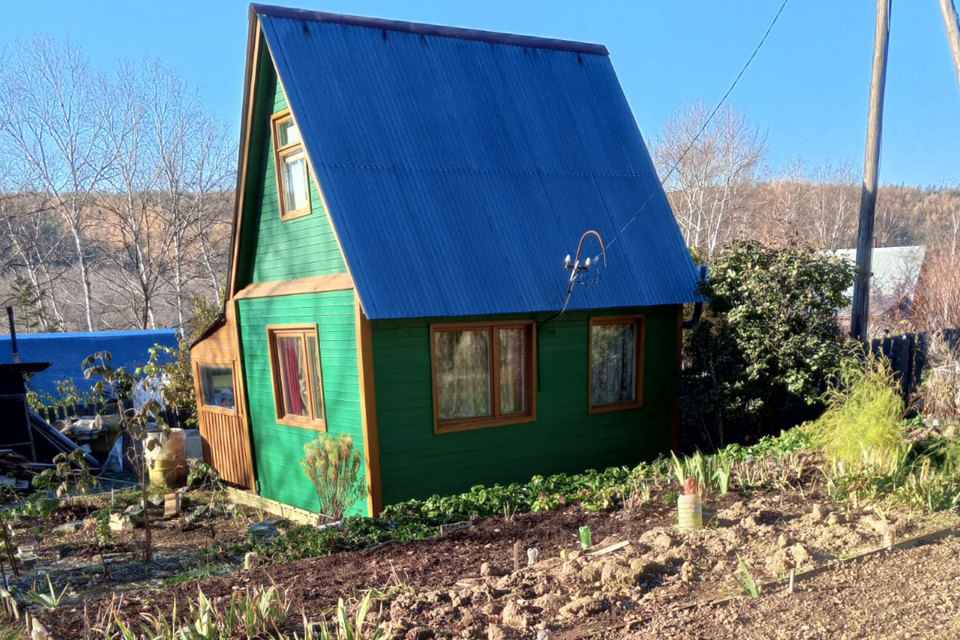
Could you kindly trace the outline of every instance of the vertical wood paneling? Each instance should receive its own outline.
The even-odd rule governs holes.
[[[248,489],[253,488],[252,472],[247,461],[247,453],[249,446],[247,434],[239,415],[232,415],[199,407],[198,411],[204,459],[218,470],[222,480]]]

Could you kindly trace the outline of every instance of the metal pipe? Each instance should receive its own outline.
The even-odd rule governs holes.
[[[13,308],[12,306],[8,306],[7,309],[11,339],[12,357],[12,362],[19,365],[20,361],[17,344]]]

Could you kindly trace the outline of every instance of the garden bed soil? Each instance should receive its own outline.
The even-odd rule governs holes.
[[[679,532],[675,526],[675,507],[656,497],[640,507],[599,514],[571,506],[558,511],[492,518],[439,538],[381,546],[377,549],[301,560],[165,588],[128,591],[118,613],[103,593],[37,614],[56,640],[83,636],[85,606],[89,620],[111,610],[122,618],[136,623],[142,614],[168,613],[176,601],[181,612],[187,599],[196,599],[199,587],[208,598],[228,598],[239,589],[277,585],[292,602],[291,631],[296,630],[301,612],[313,621],[329,615],[339,598],[359,599],[367,589],[375,589],[379,609],[396,639],[425,640],[443,634],[466,638],[534,638],[540,629],[549,629],[555,640],[589,637],[618,638],[664,630],[679,628],[685,619],[698,631],[669,637],[727,638],[732,634],[723,621],[736,619],[702,608],[683,613],[683,608],[739,594],[740,556],[757,582],[785,577],[791,567],[801,571],[880,547],[888,525],[893,524],[900,539],[957,523],[953,516],[921,517],[905,512],[880,513],[870,509],[833,505],[817,494],[793,491],[728,496],[707,505],[710,526],[694,532]],[[744,620],[778,629],[777,615],[803,622],[806,608],[835,576],[870,575],[862,568],[913,557],[905,550],[810,580],[787,601],[777,594],[749,602],[738,600],[723,611],[744,611]],[[563,559],[560,553],[577,549],[579,526],[590,526],[597,551],[629,540],[628,545],[604,555]],[[525,565],[527,548],[537,547],[541,561],[513,572],[514,545],[519,542]],[[811,629],[830,628],[830,620],[809,620],[807,629],[783,637],[843,637],[806,633]],[[749,607],[792,607],[795,600],[797,609],[780,615],[775,608],[757,610],[772,617],[764,620]],[[864,597],[858,606],[869,608],[885,599]],[[881,583],[871,585],[893,599],[897,595]],[[859,637],[894,637],[867,631]],[[831,597],[843,603],[844,591],[835,591]],[[960,544],[952,541],[941,548],[956,549]],[[840,610],[824,608],[825,616]]]

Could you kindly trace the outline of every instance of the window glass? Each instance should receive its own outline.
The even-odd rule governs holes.
[[[302,338],[298,336],[277,338],[277,358],[280,370],[279,375],[282,382],[284,414],[291,415],[309,417],[309,409],[307,391],[307,374],[306,363],[304,358]]]
[[[601,405],[632,402],[636,401],[637,341],[637,323],[632,322],[620,324],[600,324],[592,326],[592,405]]]
[[[490,332],[486,330],[468,330],[464,331],[438,331],[435,336],[436,351],[437,393],[438,417],[442,420],[487,416],[491,414]]]
[[[321,371],[317,338],[312,335],[308,337],[308,349],[311,359],[311,382],[313,405],[313,418],[322,420],[324,416],[323,412]]]
[[[302,148],[281,157],[282,167],[282,177],[286,211],[291,212],[304,209],[309,206],[306,158]]]
[[[278,123],[277,128],[280,146],[283,147],[300,141],[299,131],[291,117]]]
[[[501,414],[520,413],[526,412],[525,392],[526,386],[525,361],[526,347],[524,338],[525,330],[521,328],[499,329],[500,357],[500,410]]]
[[[235,403],[233,385],[233,375],[232,368],[228,366],[218,366],[202,365],[199,367],[201,378],[201,386],[203,394],[203,404],[207,406],[213,406],[235,411]]]

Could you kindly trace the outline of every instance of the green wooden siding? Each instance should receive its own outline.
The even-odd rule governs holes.
[[[327,214],[322,205],[316,182],[310,174],[311,214],[286,221],[280,221],[280,203],[273,148],[271,116],[286,109],[287,102],[265,47],[263,47],[260,81],[258,86],[255,121],[251,134],[250,164],[247,177],[257,188],[247,190],[247,204],[244,213],[244,237],[241,241],[241,270],[239,282],[240,288],[250,283],[277,282],[312,276],[345,273],[346,267]]]
[[[267,337],[267,325],[317,324],[320,345],[322,376],[328,434],[347,433],[353,437],[356,449],[363,451],[363,444],[355,319],[354,291],[353,290],[244,300],[239,300],[239,317],[254,454],[261,496],[315,512],[319,509],[315,490],[300,466],[304,445],[318,435],[316,431],[277,424]],[[365,499],[352,513],[367,515],[367,507]]]
[[[671,306],[606,312],[570,312],[538,328],[538,372],[537,421],[532,423],[434,435],[429,326],[426,320],[380,321],[372,324],[378,425],[384,505],[410,498],[461,492],[473,485],[529,480],[530,476],[638,463],[670,450],[674,425],[676,366],[677,307]],[[645,314],[646,328],[644,384],[644,406],[640,409],[590,415],[588,391],[588,317],[631,313]],[[434,319],[439,322],[523,319],[547,320],[548,315]]]

